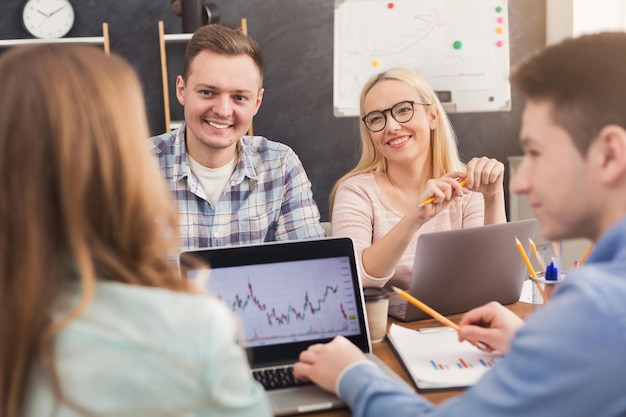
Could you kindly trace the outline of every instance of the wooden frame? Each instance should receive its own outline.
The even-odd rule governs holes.
[[[102,28],[103,36],[99,37],[72,37],[48,39],[16,39],[0,40],[0,47],[9,47],[21,45],[53,43],[67,43],[98,44],[102,44],[106,54],[110,56],[110,49],[109,28],[107,22],[102,22]]]

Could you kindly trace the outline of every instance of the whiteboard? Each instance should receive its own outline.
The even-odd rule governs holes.
[[[420,74],[437,93],[446,112],[470,112],[507,111],[511,109],[511,90],[508,78],[510,69],[508,9],[506,0],[336,0],[334,16],[334,84],[333,99],[335,116],[359,116],[359,98],[362,86],[373,74],[395,67],[406,67]]]

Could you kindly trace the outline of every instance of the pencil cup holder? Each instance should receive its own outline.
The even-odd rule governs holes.
[[[387,290],[383,288],[369,287],[364,287],[364,294],[367,319],[370,335],[371,342],[376,343],[384,340],[387,329],[387,319],[389,300],[389,294]]]
[[[566,279],[566,273],[560,273],[557,280],[546,280],[543,274],[539,274],[536,279],[531,278],[533,282],[532,291],[532,298],[533,310],[538,309],[549,302],[559,285]]]

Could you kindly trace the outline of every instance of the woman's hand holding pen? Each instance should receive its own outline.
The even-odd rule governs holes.
[[[449,202],[454,197],[461,196],[469,190],[482,193],[485,196],[503,195],[504,165],[496,159],[484,157],[471,159],[467,165],[465,173],[461,172],[450,172],[437,179],[432,179],[427,181],[426,188],[423,194],[425,197],[417,207],[423,207],[432,203],[436,205]]]
[[[492,196],[503,192],[503,182],[505,169],[504,164],[494,158],[481,157],[471,159],[467,164],[465,177],[467,181],[466,188],[473,191],[479,192],[486,196]]]
[[[460,328],[459,333],[459,341],[468,340],[479,340],[489,346],[489,351],[493,350],[497,350],[504,354],[508,353],[510,346],[510,341],[519,329],[524,323],[522,319],[501,304],[496,302],[491,302],[480,307],[474,309],[464,314],[459,324]]]
[[[428,180],[424,191],[418,199],[418,203],[417,208],[428,214],[430,218],[442,210],[456,197],[462,196],[467,192],[459,181],[463,178],[463,174],[459,172],[446,174],[439,178]]]
[[[382,237],[364,249],[361,256],[363,268],[369,276],[381,278],[390,276],[418,230],[427,222],[447,207],[450,202],[457,197],[463,195],[466,191],[458,181],[459,175],[448,174],[436,179],[428,180],[421,191],[415,190],[417,197],[417,201],[413,200],[416,196],[413,192],[414,188],[410,187],[395,195],[395,200],[391,200],[393,205],[397,206],[399,211],[404,213],[401,219]],[[388,191],[393,197],[395,189],[388,179],[384,179]],[[412,185],[417,188],[417,184]]]

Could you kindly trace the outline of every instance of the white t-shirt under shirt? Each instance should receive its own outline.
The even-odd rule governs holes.
[[[381,287],[388,283],[408,290],[411,279],[416,248],[419,236],[425,233],[479,226],[484,225],[484,200],[481,193],[471,192],[454,201],[445,209],[420,228],[403,254],[392,275],[385,277],[372,277],[365,272],[362,265],[362,252],[389,232],[401,219],[403,215],[392,207],[378,186],[373,173],[358,174],[346,180],[337,188],[332,216],[332,236],[348,236],[354,240],[358,265],[362,278],[363,286],[374,286]]]
[[[213,169],[204,166],[197,162],[188,153],[187,155],[188,162],[192,173],[197,177],[205,192],[207,201],[209,202],[212,207],[215,207],[220,197],[224,190],[227,183],[235,169],[238,161],[236,154],[231,161],[222,167]]]

